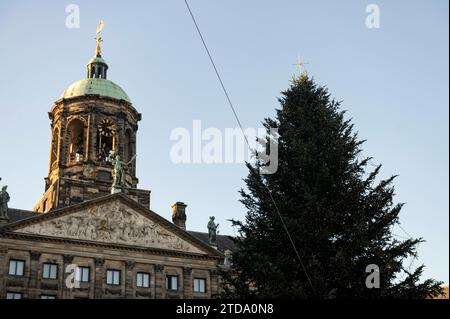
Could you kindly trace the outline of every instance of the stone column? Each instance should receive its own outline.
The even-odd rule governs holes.
[[[0,299],[4,299],[6,296],[5,297],[6,291],[5,292],[6,281],[6,275],[8,271],[8,265],[6,260],[7,256],[7,248],[3,246],[0,246],[0,295]]]
[[[183,298],[188,299],[192,299],[193,295],[192,280],[192,268],[186,267],[184,268],[183,269]]]
[[[164,266],[162,265],[156,265],[154,266],[155,272],[155,293],[154,295],[156,299],[162,299],[164,295],[165,285],[165,279],[163,275]]]
[[[84,156],[84,161],[90,161],[91,159],[90,149],[92,144],[90,140],[91,138],[91,116],[90,111],[91,107],[89,105],[87,108],[88,111],[84,128],[85,137],[84,135],[84,146],[85,144],[83,158]]]
[[[61,114],[59,118],[60,122],[60,131],[59,148],[58,152],[59,158],[58,157],[59,168],[61,168],[66,164],[67,160],[68,152],[69,136],[67,128],[67,118],[68,114],[67,109],[68,108],[65,102],[64,103]]]
[[[117,121],[116,146],[117,150],[117,154],[119,154],[122,160],[126,161],[127,160],[125,157],[124,151],[125,149],[124,145],[125,139],[125,121],[126,115],[124,112],[120,112],[116,117]]]
[[[41,252],[31,251],[30,254],[30,262],[29,291],[28,298],[33,299],[40,299],[38,286],[39,280],[39,276],[40,260]]]
[[[105,273],[104,265],[105,261],[103,258],[95,258],[95,267],[94,290],[94,299],[101,299],[103,295],[103,285]]]
[[[66,286],[66,279],[70,274],[71,276],[71,272],[67,273],[65,272],[67,266],[73,263],[74,256],[70,255],[63,255],[63,266],[61,272],[62,270],[62,281],[60,290],[61,294],[61,298],[66,299],[71,299],[72,297],[72,293],[74,288],[70,288]]]
[[[98,150],[97,141],[97,125],[96,121],[97,113],[95,106],[91,105],[90,105],[88,109],[89,113],[88,122],[88,147],[87,145],[88,153],[88,160],[91,161],[96,161],[97,159],[97,154],[96,150]]]
[[[218,293],[219,278],[218,271],[219,270],[213,269],[211,270],[210,271],[210,286],[209,288],[210,298],[214,298]],[[207,288],[208,290],[208,287]]]
[[[126,261],[125,264],[126,271],[125,278],[125,296],[127,299],[135,297],[134,293],[133,282],[133,271],[135,266],[135,262],[131,261]]]

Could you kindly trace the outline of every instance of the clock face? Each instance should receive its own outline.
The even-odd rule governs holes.
[[[101,135],[108,137],[115,135],[116,131],[115,123],[108,119],[104,119],[99,123],[98,128],[98,129]]]

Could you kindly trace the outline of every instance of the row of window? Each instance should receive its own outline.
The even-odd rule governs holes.
[[[21,260],[10,260],[9,265],[9,269],[8,273],[9,275],[18,276],[23,276],[24,274],[24,268],[25,262]],[[48,263],[44,263],[43,265],[43,269],[42,276],[44,279],[55,279],[57,278],[58,266],[57,264]]]
[[[24,276],[24,268],[25,262],[21,260],[9,260],[9,269],[8,274],[14,276]],[[43,266],[42,278],[47,279],[57,279],[58,271],[58,265],[51,263],[44,263]],[[121,270],[108,269],[106,273],[106,283],[109,285],[121,285]],[[90,282],[90,268],[80,266],[76,268],[75,275],[75,280],[82,283]],[[136,275],[136,286],[139,288],[150,288],[150,273],[138,272]],[[177,291],[179,286],[178,282],[179,280],[178,276],[168,275],[166,278],[166,290]],[[193,285],[194,292],[202,293],[206,293],[206,278],[194,278]],[[19,298],[14,298],[14,293],[11,293],[11,298],[7,299],[21,299]]]
[[[6,297],[6,299],[22,299],[22,293],[12,292],[7,292]],[[40,296],[40,299],[56,299],[56,296],[54,295],[44,295],[44,294]]]

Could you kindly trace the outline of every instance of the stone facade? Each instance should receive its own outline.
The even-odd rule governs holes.
[[[51,213],[41,214],[8,224],[0,229],[0,295],[3,299],[12,293],[18,293],[23,298],[42,298],[46,297],[65,298],[213,298],[218,292],[218,270],[224,259],[223,254],[177,226],[173,224],[124,195],[119,193],[65,208]],[[79,287],[71,286],[74,270],[70,270],[69,266],[89,268],[88,282],[79,282]],[[56,278],[44,278],[44,264],[56,265]],[[107,270],[119,271],[120,280],[115,284],[107,283]],[[148,275],[149,281],[148,287],[137,287],[138,273]],[[168,289],[166,282],[168,276],[175,276],[177,280],[177,289]],[[23,272],[15,275],[10,262],[23,262]],[[202,280],[205,285],[205,291],[195,291],[194,280]]]

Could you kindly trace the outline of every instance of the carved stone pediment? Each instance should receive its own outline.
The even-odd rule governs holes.
[[[53,213],[47,213],[48,218],[43,218],[32,223],[18,228],[13,231],[19,233],[90,241],[111,244],[121,244],[149,248],[153,248],[200,254],[208,254],[203,249],[180,237],[175,231],[153,219],[149,216],[140,213],[119,200],[114,200],[109,202],[102,202],[97,205],[81,208],[77,211],[68,212],[67,214],[60,214],[53,218],[48,217]]]

